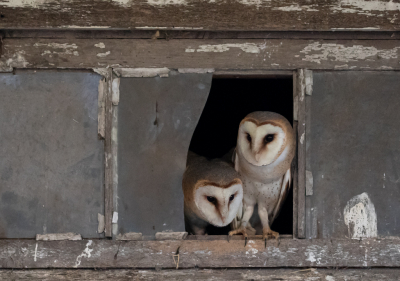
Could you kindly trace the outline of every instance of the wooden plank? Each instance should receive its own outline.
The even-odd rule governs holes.
[[[284,280],[288,281],[309,280],[326,280],[345,281],[354,280],[373,281],[378,280],[393,281],[397,280],[400,273],[399,269],[322,269],[309,268],[304,270],[292,269],[235,269],[231,270],[219,269],[197,269],[175,270],[140,270],[118,269],[109,270],[93,269],[82,269],[78,270],[66,269],[38,270],[0,270],[0,280],[27,280],[31,281],[56,280],[85,280],[89,281],[108,280],[120,281],[133,280],[169,280],[173,281],[200,280],[212,280],[216,281],[235,280],[259,280],[263,281]]]
[[[156,39],[166,39],[170,40],[175,39],[307,39],[305,40],[313,39],[320,40],[324,39],[335,40],[400,40],[400,31],[375,31],[371,30],[365,31],[353,31],[355,30],[345,31],[338,30],[330,31],[211,31],[191,30],[157,30],[153,30],[114,30],[76,29],[18,29],[7,29],[0,31],[0,36],[5,36],[2,38],[36,38],[59,39],[72,39],[70,38],[80,39],[152,39],[157,31],[159,31],[159,35]]]
[[[185,68],[212,68],[218,70],[230,69],[255,70],[294,70],[298,68],[325,70],[400,70],[400,65],[397,60],[400,55],[399,40],[353,40],[349,41],[337,40],[303,40],[273,39],[269,40],[257,39],[245,39],[169,40],[101,39],[44,39],[28,38],[26,39],[4,39],[3,55],[0,61],[0,69],[25,68],[88,68],[101,67],[146,68],[150,67],[159,68],[165,67],[174,69]]]
[[[297,149],[297,141],[296,143],[296,151],[291,167],[292,171],[293,205],[293,237],[298,238],[298,166],[297,168],[298,163],[297,154],[298,154]],[[293,71],[292,75],[293,79],[293,130],[295,134],[295,139],[298,139],[298,104],[297,81],[297,71]]]
[[[173,257],[179,251],[179,269],[190,268],[235,268],[254,267],[263,268],[286,267],[358,267],[362,268],[371,267],[398,267],[400,259],[400,239],[376,239],[360,240],[343,239],[339,240],[321,239],[310,240],[306,239],[281,239],[279,245],[277,240],[268,240],[266,249],[262,239],[252,240],[250,239],[245,247],[243,240],[233,240],[229,242],[221,240],[211,241],[190,240],[172,241],[123,241],[101,240],[63,241],[6,240],[0,240],[0,265],[2,269],[13,268],[17,269],[36,268],[135,268],[139,269],[158,268],[176,268]]]
[[[2,1],[0,5],[0,28],[88,28],[139,29],[158,28],[162,29],[203,30],[327,30],[344,28],[382,30],[399,30],[399,22],[397,18],[399,7],[398,2],[380,1],[371,5],[368,1],[338,1],[332,0],[311,2],[284,0],[276,1],[223,1],[219,0],[213,1],[178,0],[174,1],[145,1],[137,0],[125,1],[115,0],[111,1],[91,0],[72,1],[51,0],[47,1],[31,1],[27,2],[15,1]]]
[[[104,141],[105,149],[105,188],[104,192],[105,198],[105,237],[112,237],[112,228],[113,206],[113,170],[112,147],[112,131],[113,115],[112,92],[112,80],[113,74],[111,68],[107,69],[106,82],[105,105],[105,136]]]
[[[297,207],[298,211],[297,215],[298,219],[298,238],[305,238],[305,188],[306,182],[305,178],[306,170],[306,146],[305,137],[306,139],[305,130],[306,126],[305,115],[305,93],[306,89],[305,78],[305,69],[299,69],[296,79],[298,100],[298,123],[297,142],[298,154],[297,152],[298,167],[297,172],[298,170],[298,205]]]

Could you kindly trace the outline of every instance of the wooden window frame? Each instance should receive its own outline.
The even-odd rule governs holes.
[[[338,62],[334,52],[331,57],[311,57],[319,51],[312,50],[308,51],[307,47],[316,45],[323,49],[325,42],[302,39],[269,39],[266,33],[263,39],[196,39],[174,40],[132,39],[91,39],[3,38],[2,43],[2,56],[0,60],[0,72],[10,72],[17,68],[44,69],[93,69],[104,76],[105,90],[104,110],[105,148],[105,228],[107,237],[112,237],[112,217],[117,179],[116,174],[117,140],[112,138],[117,122],[117,93],[113,89],[116,68],[164,68],[177,70],[190,69],[195,72],[209,70],[218,75],[293,75],[294,84],[294,126],[297,130],[298,146],[297,159],[292,163],[295,171],[294,184],[294,207],[297,211],[294,220],[294,237],[284,237],[279,241],[271,240],[265,245],[259,236],[251,237],[246,247],[241,237],[235,237],[228,241],[226,237],[207,237],[195,236],[182,240],[157,240],[125,241],[115,240],[47,241],[0,239],[0,256],[2,260],[2,268],[194,268],[228,268],[315,267],[396,267],[400,258],[400,238],[352,239],[305,239],[305,233],[306,151],[305,147],[306,119],[305,97],[310,85],[307,81],[311,72],[305,69],[334,71],[353,70],[359,71],[372,70],[400,71],[400,66],[396,58],[381,58],[375,62],[361,57],[347,63]],[[399,45],[397,40],[341,40],[340,36],[336,39],[325,40],[331,44],[336,44],[346,48],[356,45],[381,49],[392,49]],[[75,46],[80,56],[75,56],[56,45]],[[42,55],[48,49],[59,52],[55,58]],[[215,51],[214,46],[226,48],[221,52]],[[96,47],[102,42],[107,48]]]

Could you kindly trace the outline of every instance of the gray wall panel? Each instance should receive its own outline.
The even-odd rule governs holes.
[[[366,229],[373,224],[374,216],[371,212],[371,204],[374,206],[377,220],[377,236],[400,236],[400,230],[400,162],[400,73],[392,72],[323,72],[314,74],[314,89],[311,101],[310,131],[306,136],[309,143],[310,165],[314,180],[314,195],[307,198],[307,209],[309,214],[307,224],[310,225],[307,237],[327,238],[332,237],[337,238],[352,237],[356,228],[365,225]],[[348,203],[352,209],[354,222],[345,225],[345,208]],[[360,201],[350,201],[354,197],[360,199],[363,193],[367,194],[372,204]]]
[[[0,234],[0,238],[33,238],[36,234],[72,232],[80,233],[84,237],[90,238],[101,237],[97,232],[97,213],[103,213],[104,205],[103,176],[103,142],[97,138],[97,105],[99,75],[90,73],[43,71],[20,71],[15,74],[0,74]]]
[[[153,235],[157,232],[169,230],[176,231],[184,231],[182,176],[185,169],[187,154],[191,138],[206,102],[211,84],[211,74],[180,74],[170,71],[170,76],[166,78],[121,78],[120,89],[120,102],[118,106],[118,209],[119,216],[118,227],[118,233],[141,232],[145,235]]]

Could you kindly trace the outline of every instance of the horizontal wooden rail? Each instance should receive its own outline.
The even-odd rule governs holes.
[[[0,268],[133,268],[137,269],[150,268],[176,268],[176,262],[179,268],[241,268],[252,267],[263,268],[286,267],[400,267],[400,239],[395,239],[337,240],[318,239],[314,240],[282,238],[279,242],[275,240],[268,240],[266,247],[262,239],[250,239],[245,247],[243,240],[233,240],[229,241],[219,240],[208,241],[200,240],[162,241],[122,241],[100,240],[62,241],[7,240],[0,240]]]

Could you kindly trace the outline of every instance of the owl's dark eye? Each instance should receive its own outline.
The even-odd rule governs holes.
[[[211,196],[207,196],[207,200],[211,203],[215,203],[216,202],[216,198]]]
[[[265,143],[269,143],[273,141],[274,139],[274,135],[273,134],[269,134],[265,137],[264,141],[265,139]]]
[[[252,139],[251,138],[250,133],[249,135],[248,132],[246,137],[249,142],[251,142]]]
[[[232,201],[234,199],[235,195],[233,194],[229,197],[229,201]]]

